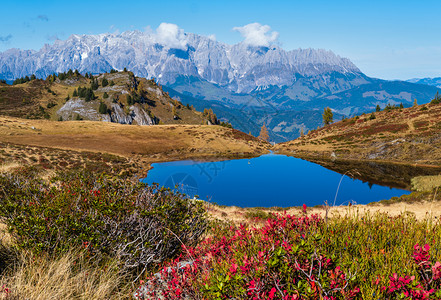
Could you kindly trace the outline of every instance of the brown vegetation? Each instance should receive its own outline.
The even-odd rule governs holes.
[[[0,152],[0,160],[2,164],[9,164],[13,163],[26,164],[36,162],[43,164],[61,166],[73,165],[82,166],[88,161],[100,161],[104,162],[103,153],[112,154],[107,160],[116,161],[113,165],[124,165],[128,167],[132,163],[135,168],[154,162],[186,159],[213,159],[257,156],[268,151],[269,144],[258,139],[242,133],[236,130],[219,126],[197,125],[166,125],[144,126],[124,125],[112,123],[85,121],[71,121],[57,122],[42,120],[29,120],[7,117],[0,117],[0,141],[2,148]],[[99,154],[96,158],[92,156]]]
[[[392,109],[347,119],[313,131],[308,134],[295,140],[277,145],[275,151],[285,154],[308,158],[347,160],[358,160],[392,162],[408,164],[441,166],[441,104],[426,104],[421,106],[399,109]]]

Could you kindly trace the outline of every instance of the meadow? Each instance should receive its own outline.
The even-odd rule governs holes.
[[[85,171],[70,171],[58,172],[51,178],[39,178],[38,170],[28,168],[0,175],[0,212],[3,235],[0,248],[0,296],[4,299],[43,299],[54,298],[77,299],[161,299],[280,299],[439,299],[441,295],[441,231],[438,216],[428,215],[417,219],[414,214],[360,213],[355,208],[343,215],[334,215],[328,218],[314,213],[314,209],[305,207],[287,212],[249,212],[241,222],[230,222],[227,217],[220,221],[209,214],[210,208],[204,203],[187,199],[184,195],[156,186],[147,186],[116,175],[90,173]]]

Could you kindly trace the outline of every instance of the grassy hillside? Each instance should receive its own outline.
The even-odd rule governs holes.
[[[200,158],[204,159],[226,157],[244,157],[260,155],[267,151],[269,144],[234,129],[219,126],[197,125],[166,125],[144,126],[124,125],[115,123],[86,121],[67,121],[59,122],[44,120],[30,120],[8,117],[0,117],[0,143],[5,150],[0,152],[0,159],[3,164],[8,163],[31,164],[41,158],[31,150],[25,149],[44,148],[40,151],[46,160],[51,152],[69,151],[112,154],[135,161],[146,163],[169,160],[176,160],[188,158]],[[54,158],[55,162],[59,161]]]
[[[331,159],[341,159],[364,160],[383,162],[395,162],[409,164],[441,166],[441,104],[435,103],[423,105],[406,108],[396,108],[359,116],[332,124],[310,132],[306,135],[295,140],[280,144],[275,147],[277,152],[298,156]]]
[[[104,120],[122,123],[137,124],[140,119],[133,118],[136,114],[145,119],[144,114],[151,118],[153,124],[206,124],[209,117],[189,106],[185,106],[178,101],[174,100],[156,84],[154,80],[149,80],[135,77],[132,72],[113,72],[90,77],[72,72],[49,76],[46,80],[36,79],[23,83],[10,86],[5,84],[0,85],[0,115],[32,119],[71,120]],[[90,99],[78,95],[80,87],[92,90],[94,96]],[[105,110],[100,112],[101,104],[105,104]]]

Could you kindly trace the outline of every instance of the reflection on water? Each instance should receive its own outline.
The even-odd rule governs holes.
[[[373,162],[347,161],[338,161],[314,159],[307,159],[310,161],[318,164],[331,170],[338,172],[342,174],[346,174],[353,178],[363,180],[361,181],[395,188],[411,190],[411,178],[418,176],[437,175],[441,173],[441,167],[427,167],[425,168],[416,166]]]
[[[300,206],[305,203],[309,206],[322,205],[326,201],[331,204],[335,201],[335,205],[353,203],[364,204],[410,193],[403,189],[408,188],[407,177],[414,170],[402,171],[398,172],[396,168],[376,165],[362,166],[347,165],[338,168],[330,163],[319,162],[327,167],[346,174],[342,179],[342,175],[317,164],[297,158],[282,155],[268,154],[257,158],[209,162],[181,161],[153,164],[153,169],[149,171],[148,176],[143,181],[149,183],[155,182],[171,188],[178,185],[181,191],[192,197],[197,196],[201,199],[211,201],[223,205],[232,205],[244,207],[279,207]],[[379,175],[365,177],[361,174],[373,174],[371,170],[378,170],[379,174],[384,173],[386,180],[380,184]],[[366,182],[348,177],[361,178]],[[337,198],[336,192],[341,180]],[[387,172],[395,172],[389,176]]]

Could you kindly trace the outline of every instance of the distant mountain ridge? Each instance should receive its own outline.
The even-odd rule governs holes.
[[[180,32],[177,36],[164,38],[153,32],[129,31],[120,34],[74,35],[63,41],[57,40],[51,45],[46,45],[38,51],[13,49],[0,53],[0,79],[10,80],[32,74],[44,78],[50,74],[75,69],[81,72],[104,73],[113,68],[120,70],[126,68],[139,77],[154,78],[174,97],[178,98],[186,104],[213,109],[217,116],[243,131],[258,135],[260,126],[266,123],[273,141],[282,141],[295,138],[303,131],[315,128],[322,123],[320,112],[325,107],[331,107],[337,118],[374,110],[377,104],[384,108],[388,103],[410,106],[416,97],[419,103],[427,103],[436,92],[436,88],[405,82],[386,81],[368,77],[348,59],[339,56],[330,51],[319,49],[300,49],[287,51],[277,46],[251,46],[243,42],[235,45],[229,45],[201,35]]]
[[[339,57],[330,51],[309,49],[286,51],[276,46],[268,47],[256,47],[242,43],[230,45],[215,41],[207,37],[189,33],[184,36],[186,44],[181,48],[171,45],[157,43],[153,34],[139,31],[129,31],[121,34],[73,35],[64,41],[58,40],[52,45],[46,45],[38,51],[11,49],[0,54],[0,78],[10,80],[30,74],[35,74],[39,77],[45,77],[55,72],[64,72],[70,69],[77,69],[81,72],[103,73],[113,68],[121,70],[126,68],[132,71],[138,76],[149,78],[154,77],[162,84],[173,83],[178,75],[194,76],[222,86],[226,86],[229,90],[239,93],[247,93],[259,88],[264,88],[271,85],[281,86],[293,84],[296,80],[295,74],[308,77],[328,73],[334,71],[341,73],[362,73],[349,59]]]
[[[407,82],[426,85],[435,86],[439,88],[441,88],[441,77],[436,77],[434,78],[415,78],[407,80]]]

